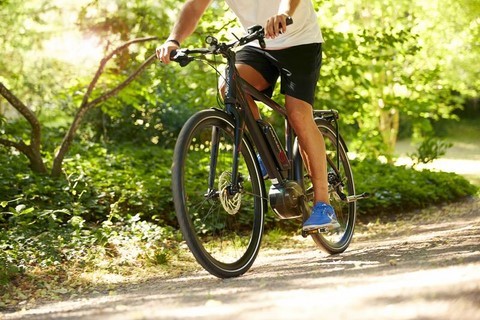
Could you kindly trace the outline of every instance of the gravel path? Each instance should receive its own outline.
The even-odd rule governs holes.
[[[409,217],[387,223],[360,226],[349,249],[341,255],[329,256],[316,249],[311,239],[294,238],[289,249],[262,251],[251,270],[240,278],[225,280],[216,279],[203,271],[178,278],[158,279],[139,285],[131,285],[113,295],[100,295],[39,306],[32,309],[3,315],[4,319],[246,319],[312,319],[316,318],[349,319],[480,319],[480,199],[471,199],[460,205],[436,207]]]

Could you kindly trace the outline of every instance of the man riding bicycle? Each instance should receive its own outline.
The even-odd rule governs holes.
[[[302,157],[307,167],[314,189],[315,203],[310,218],[303,224],[303,231],[309,231],[319,229],[334,229],[339,227],[333,207],[329,203],[325,147],[324,140],[313,119],[313,109],[314,95],[322,60],[322,35],[311,0],[278,0],[274,1],[258,0],[225,0],[245,29],[253,25],[263,25],[265,30],[265,48],[260,48],[257,42],[249,43],[236,53],[236,66],[241,77],[257,89],[270,96],[279,76],[281,80],[281,91],[285,96],[285,105],[288,119],[296,134],[301,148]],[[183,41],[192,34],[211,0],[187,0],[184,5],[168,39],[156,51],[157,56],[163,63],[169,63],[171,51],[178,49]],[[252,97],[248,96],[248,103],[256,119],[260,119],[258,108]],[[287,28],[287,20],[290,16],[295,22]]]

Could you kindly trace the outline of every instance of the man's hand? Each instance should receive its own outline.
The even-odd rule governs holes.
[[[286,14],[279,14],[274,16],[273,16],[268,19],[264,28],[265,30],[265,34],[266,38],[268,38],[273,39],[277,37],[282,33],[286,32],[287,28],[287,23],[286,21],[289,16]]]
[[[156,48],[156,55],[158,59],[162,62],[166,64],[170,63],[170,55],[173,50],[177,50],[179,47],[179,43],[174,40],[167,40],[165,43],[160,46]]]

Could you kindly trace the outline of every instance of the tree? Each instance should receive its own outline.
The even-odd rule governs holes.
[[[18,111],[20,115],[26,119],[30,130],[30,135],[11,133],[5,126],[7,119],[3,110],[7,107],[0,99],[0,126],[0,144],[8,148],[13,147],[28,157],[33,172],[47,173],[47,168],[42,157],[42,128],[38,117],[45,106],[59,107],[62,103],[75,114],[74,119],[53,159],[51,175],[57,177],[61,174],[63,160],[83,119],[88,111],[118,94],[154,61],[153,55],[145,50],[130,50],[130,45],[137,43],[145,43],[159,38],[156,37],[141,37],[129,41],[132,35],[144,33],[149,23],[160,23],[167,18],[165,10],[157,10],[160,15],[152,14],[159,4],[147,7],[147,2],[139,2],[133,8],[130,1],[119,2],[119,10],[124,16],[128,15],[130,19],[124,21],[119,13],[115,10],[115,19],[110,16],[91,15],[91,12],[105,13],[108,6],[114,5],[117,1],[102,1],[82,2],[78,16],[78,24],[84,33],[92,33],[87,27],[88,21],[103,40],[109,53],[103,58],[94,77],[90,82],[77,81],[72,88],[62,88],[57,84],[66,84],[62,77],[68,78],[71,69],[76,73],[80,70],[64,64],[52,64],[48,61],[56,61],[54,56],[50,59],[33,59],[33,61],[44,61],[48,63],[34,66],[35,72],[30,71],[34,67],[29,64],[31,53],[36,52],[36,57],[44,44],[58,33],[54,26],[60,21],[65,23],[61,16],[70,16],[80,6],[72,4],[59,8],[46,1],[27,1],[9,0],[1,4],[4,20],[0,21],[3,43],[6,47],[4,58],[0,59],[0,65],[5,67],[5,73],[0,74],[0,93],[12,107]],[[141,61],[140,67],[132,69],[132,61]],[[45,76],[46,71],[52,76],[37,78],[38,74]],[[28,90],[41,83],[39,90]],[[10,121],[18,121],[16,116],[9,116]],[[16,96],[24,96],[25,104]],[[82,98],[78,101],[79,92],[83,91]],[[25,36],[18,36],[17,30]],[[132,18],[131,11],[137,13]],[[99,82],[101,74],[104,82]],[[79,109],[72,108],[77,103]],[[129,71],[131,76],[125,76]],[[68,30],[69,26],[62,26]]]
[[[148,58],[130,75],[120,84],[95,99],[91,99],[92,93],[109,60],[119,53],[133,44],[140,43],[157,39],[156,37],[148,37],[129,41],[115,49],[102,60],[99,67],[86,92],[83,97],[82,102],[74,119],[69,129],[64,138],[59,150],[54,157],[51,174],[54,178],[60,176],[62,169],[62,165],[65,155],[69,149],[78,128],[86,113],[91,109],[115,95],[129,84],[147,67],[154,61],[155,57],[153,54]],[[31,127],[31,143],[27,144],[23,140],[15,141],[11,139],[0,138],[0,144],[7,147],[13,147],[28,157],[30,164],[32,170],[39,173],[46,173],[47,171],[41,155],[41,127],[38,119],[29,107],[24,104],[9,90],[0,81],[0,93],[29,123]]]
[[[186,114],[198,109],[213,106],[216,102],[215,83],[205,84],[207,66],[194,63],[184,70],[174,65],[167,68],[147,68],[154,47],[147,45],[118,51],[113,49],[132,39],[142,39],[146,35],[157,34],[160,40],[167,35],[177,11],[178,3],[172,0],[157,1],[153,0],[83,0],[59,7],[46,0],[32,1],[9,0],[1,2],[0,42],[6,49],[0,58],[2,94],[7,100],[0,100],[0,136],[4,146],[16,148],[27,155],[35,171],[42,172],[43,161],[37,160],[46,152],[53,152],[54,146],[43,150],[39,117],[44,109],[60,110],[74,119],[64,138],[52,164],[54,175],[60,174],[62,161],[84,116],[94,108],[100,117],[88,121],[92,124],[99,123],[97,131],[103,133],[115,127],[125,131],[137,126],[147,134],[147,141],[171,143]],[[450,0],[418,1],[413,4],[409,1],[378,0],[372,1],[354,0],[344,4],[317,0],[325,39],[325,57],[320,89],[316,98],[316,107],[341,109],[344,123],[350,125],[354,148],[377,156],[383,154],[391,158],[402,118],[412,122],[419,136],[424,136],[431,128],[431,120],[448,117],[462,101],[458,97],[478,95],[479,83],[478,70],[468,67],[480,58],[475,42],[479,35],[479,7],[474,0]],[[103,77],[96,76],[90,81],[79,75],[80,69],[48,55],[42,59],[33,59],[46,41],[67,29],[76,30],[99,38],[106,52],[117,52],[99,70]],[[222,1],[214,1],[193,35],[184,45],[202,46],[206,35],[211,34],[230,39],[230,30],[236,23]],[[31,134],[13,132],[6,126],[14,120],[5,116],[6,101],[13,105],[27,121]],[[61,27],[64,18],[73,12],[77,18],[69,27]],[[112,90],[127,78],[128,74],[134,74],[136,81]],[[455,15],[451,17],[445,8],[453,10]],[[215,72],[208,81],[217,81]],[[459,54],[451,55],[452,45]],[[138,65],[144,73],[135,73]],[[131,132],[126,132],[125,137],[132,138]]]
[[[82,81],[69,88],[62,94],[64,101],[57,99],[56,103],[64,104],[74,117],[73,121],[68,129],[58,150],[53,157],[51,176],[58,177],[62,171],[62,163],[72,143],[74,136],[86,114],[96,106],[103,105],[102,113],[115,114],[119,108],[131,105],[136,109],[145,111],[141,103],[144,99],[148,104],[155,100],[171,104],[170,99],[180,90],[167,84],[161,85],[162,95],[158,95],[158,89],[146,90],[138,86],[125,90],[133,81],[142,77],[147,78],[149,82],[148,87],[152,87],[151,80],[158,78],[158,72],[152,72],[148,75],[141,75],[154,60],[151,47],[137,50],[130,50],[130,45],[137,43],[145,43],[159,38],[157,37],[136,38],[130,41],[125,40],[146,33],[156,31],[158,24],[162,25],[164,30],[169,29],[170,23],[159,23],[163,21],[169,21],[167,11],[176,5],[174,1],[163,3],[161,9],[159,3],[154,1],[138,1],[134,3],[130,1],[91,1],[80,8],[78,16],[78,27],[85,33],[94,33],[101,38],[108,48],[119,45],[103,58],[93,79],[84,85]],[[41,173],[46,173],[47,169],[42,157],[42,147],[41,124],[33,107],[27,107],[27,103],[22,103],[4,83],[1,82],[1,94],[21,115],[27,119],[31,130],[31,143],[27,139],[10,134],[4,130],[1,136],[0,145],[15,148],[28,157],[32,170]],[[190,81],[182,77],[183,81],[190,84],[179,86],[182,91],[190,92],[181,98],[199,101],[198,97],[204,96],[205,90],[200,88],[191,90],[196,83],[202,82],[205,78],[201,72],[196,72],[189,76],[190,80],[197,78],[199,81]],[[202,29],[208,29],[213,26],[206,21],[199,26],[200,34]],[[132,61],[142,62],[137,69],[132,68]],[[115,105],[109,105],[107,100],[115,96]],[[212,10],[223,11],[222,7],[214,4]],[[202,36],[193,36],[191,41],[198,41]],[[210,11],[205,15],[212,20],[214,16]],[[27,1],[22,8],[28,7]],[[217,26],[223,19],[218,19]],[[41,98],[35,101],[44,102]],[[150,94],[153,98],[146,98]],[[0,81],[9,81],[2,78]],[[71,106],[78,105],[77,109]],[[126,73],[131,73],[127,78]]]
[[[322,24],[326,38],[324,66],[322,70],[321,87],[317,96],[318,106],[341,109],[346,124],[353,124],[357,139],[353,145],[358,150],[374,156],[385,155],[391,160],[399,128],[401,115],[412,123],[420,137],[431,134],[431,122],[443,118],[448,118],[454,109],[460,107],[462,101],[455,98],[452,93],[455,89],[463,94],[475,94],[478,90],[478,86],[469,81],[459,81],[458,77],[454,78],[448,76],[450,72],[448,61],[452,55],[437,44],[457,40],[459,36],[451,26],[453,20],[460,20],[463,27],[470,23],[459,10],[459,5],[450,0],[420,1],[413,4],[409,1],[371,1],[356,0],[341,4],[326,2],[319,6]],[[437,11],[426,7],[431,5],[445,8],[453,6],[459,14],[450,17],[445,10]],[[442,34],[442,38],[431,31],[432,24],[438,29],[446,28],[450,33]],[[465,41],[475,33],[471,27],[460,36]],[[470,55],[479,59],[480,52],[471,48]]]

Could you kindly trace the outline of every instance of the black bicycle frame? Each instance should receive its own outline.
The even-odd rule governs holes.
[[[245,95],[250,95],[256,100],[262,102],[275,111],[279,113],[286,119],[286,112],[284,108],[274,101],[259,91],[239,76],[234,63],[235,59],[234,52],[229,51],[227,59],[228,63],[226,74],[226,83],[225,100],[226,112],[232,115],[235,121],[234,144],[231,183],[231,192],[236,193],[235,189],[238,184],[238,157],[244,133],[244,128],[246,126],[267,170],[270,179],[273,179],[274,184],[280,183],[286,179],[293,179],[292,170],[288,170],[288,175],[284,176],[276,167],[275,161],[270,151],[266,141],[250,109],[246,100]],[[286,151],[290,161],[293,153],[294,133],[287,119],[285,129],[286,131]]]

